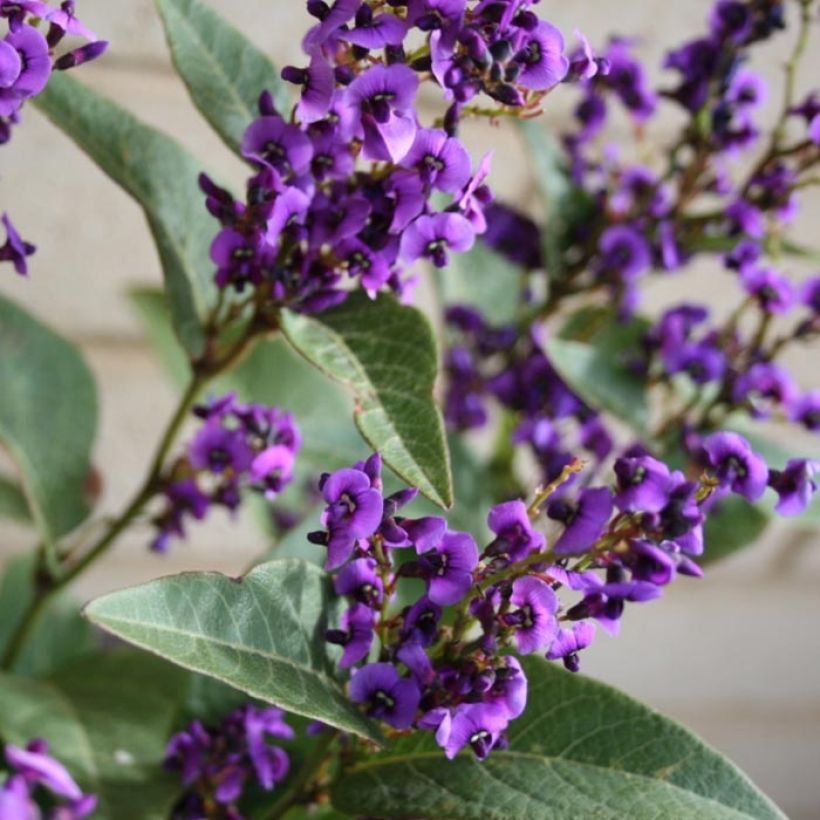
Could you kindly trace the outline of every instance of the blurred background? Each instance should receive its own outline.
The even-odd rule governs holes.
[[[703,581],[680,580],[659,603],[628,610],[620,639],[603,636],[585,656],[585,672],[613,684],[684,723],[738,763],[794,819],[820,818],[820,593],[820,533],[780,521],[756,546],[710,570]],[[116,511],[140,481],[156,439],[173,406],[176,392],[152,352],[125,295],[129,286],[161,283],[158,261],[140,210],[63,136],[29,105],[11,144],[0,152],[0,210],[10,210],[22,234],[39,245],[27,282],[4,269],[0,289],[80,345],[97,377],[101,396],[101,425],[95,459],[105,481],[100,511]],[[84,22],[112,43],[107,56],[74,76],[180,139],[218,179],[241,183],[243,168],[197,115],[171,65],[151,0],[81,0],[77,10]],[[212,569],[237,574],[264,545],[253,522],[235,523],[216,515],[162,559],[147,552],[148,530],[133,532],[76,587],[80,599],[184,569]],[[642,55],[655,70],[666,48],[703,30],[710,0],[670,3],[666,0],[577,0],[573,3],[543,2],[538,9],[568,35],[577,27],[599,44],[612,32],[640,38]],[[281,65],[300,61],[299,42],[309,20],[298,0],[209,0]],[[467,140],[476,151],[495,148],[493,186],[500,198],[524,206],[535,201],[526,156],[511,128],[483,125],[470,129]],[[656,307],[680,297],[707,299],[719,311],[735,305],[731,280],[712,267],[653,284],[648,290],[649,303]],[[788,34],[764,50],[758,67],[779,87],[780,71],[791,40]],[[802,241],[820,246],[820,199],[808,200],[796,230]],[[0,523],[0,563],[32,546],[28,532]],[[550,98],[545,127],[564,128],[574,95],[559,90]],[[818,356],[804,351],[790,361],[803,388],[818,386]],[[802,71],[803,85],[820,76],[820,25]],[[672,115],[652,132],[657,144],[667,139],[677,123]]]

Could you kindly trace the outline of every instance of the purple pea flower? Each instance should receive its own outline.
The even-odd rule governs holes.
[[[766,489],[768,477],[768,469],[764,460],[752,450],[750,444],[740,435],[728,431],[710,435],[703,443],[703,448],[708,464],[715,473],[721,485],[730,487],[732,491],[743,496],[749,501],[756,501],[762,496]]]
[[[286,81],[300,85],[302,90],[296,113],[301,122],[307,124],[317,122],[326,116],[330,107],[336,85],[333,69],[320,53],[313,53],[308,68],[304,69],[288,66],[282,70],[282,78]]]
[[[420,551],[419,563],[422,575],[428,583],[427,594],[431,602],[443,606],[447,606],[460,602],[468,592],[473,582],[473,573],[478,564],[478,548],[472,536],[466,533],[454,532],[445,532],[436,544],[426,545],[426,549]]]
[[[262,788],[268,791],[286,778],[290,768],[290,762],[287,753],[282,749],[269,743],[269,738],[292,740],[295,736],[295,732],[284,720],[284,712],[276,707],[259,708],[249,707],[245,714],[245,733],[249,756],[256,773],[257,781]]]
[[[789,416],[791,420],[801,424],[811,431],[815,432],[820,430],[820,390],[814,390],[809,392],[801,397],[794,400],[791,406]]]
[[[527,576],[514,581],[510,600],[515,609],[504,617],[505,623],[514,628],[518,650],[523,654],[529,654],[547,647],[554,638],[558,630],[556,615],[558,608],[558,600],[552,588],[542,580],[531,576]]]
[[[632,572],[633,580],[645,581],[658,586],[667,585],[675,578],[677,563],[671,554],[659,546],[648,541],[635,539],[630,542],[628,554],[625,559]]]
[[[661,511],[669,501],[669,469],[665,464],[648,456],[632,458],[619,458],[615,463],[613,468],[618,480],[615,504],[622,511],[655,513]]]
[[[636,229],[627,225],[618,225],[608,228],[602,235],[599,242],[599,248],[601,255],[601,267],[605,272],[614,274],[626,282],[633,281],[643,274],[650,268],[652,259],[651,249],[648,243]]]
[[[356,78],[347,88],[346,101],[356,114],[364,133],[363,155],[367,159],[400,162],[412,146],[416,136],[417,126],[413,107],[419,82],[417,74],[406,65],[397,64],[391,66],[375,65]]]
[[[302,45],[305,52],[311,54],[326,44],[339,30],[343,26],[353,18],[362,4],[362,0],[336,0],[329,9],[324,3],[308,3],[308,11],[313,14],[315,9],[315,16],[319,17],[320,23],[309,31],[304,38]]]
[[[771,470],[769,477],[769,485],[777,492],[779,499],[775,507],[776,511],[781,515],[788,517],[800,515],[808,506],[814,494],[817,490],[817,484],[813,477],[820,469],[820,462],[815,460],[797,459],[791,459],[783,471]]]
[[[420,129],[411,148],[401,162],[402,166],[416,170],[425,184],[445,192],[454,193],[462,189],[469,179],[471,174],[470,156],[456,137],[449,137],[442,129]]]
[[[397,668],[389,663],[374,663],[363,667],[354,673],[350,682],[350,697],[354,702],[366,705],[368,715],[386,722],[397,729],[408,729],[413,722],[420,700],[420,691],[414,679],[400,677]]]
[[[820,276],[815,276],[804,282],[800,289],[800,302],[817,314],[820,314]]]
[[[5,212],[2,216],[2,223],[6,231],[7,238],[5,244],[0,247],[0,261],[10,261],[19,275],[26,276],[28,272],[26,258],[34,253],[36,249],[34,245],[23,240],[13,225],[8,216]]]
[[[526,506],[521,500],[514,500],[494,506],[488,516],[488,525],[497,537],[487,549],[487,555],[502,556],[512,563],[518,562],[532,553],[544,550],[545,539],[542,534],[533,529]]]
[[[419,600],[405,612],[401,634],[404,639],[415,638],[424,646],[428,646],[434,643],[438,636],[438,626],[442,616],[442,608],[424,595]]]
[[[756,297],[760,306],[765,312],[773,314],[781,314],[786,313],[793,308],[797,300],[797,295],[791,282],[773,270],[765,268],[751,268],[744,271],[741,275],[743,286],[749,294]]]
[[[335,570],[342,566],[349,558],[358,539],[370,537],[378,528],[382,520],[383,500],[381,492],[372,486],[371,479],[364,471],[352,468],[344,468],[324,478],[321,489],[327,505],[322,519],[329,532],[326,569]]]
[[[341,596],[349,596],[362,603],[372,608],[376,608],[381,604],[384,592],[382,578],[377,574],[378,563],[372,558],[362,558],[352,561],[344,567],[334,580],[334,585],[336,593]]]
[[[489,689],[481,695],[484,703],[495,705],[503,709],[509,719],[517,718],[524,712],[527,702],[528,682],[520,663],[514,656],[508,655],[503,658],[504,666],[497,667],[494,671],[494,679]]]
[[[566,77],[569,70],[569,62],[564,53],[564,38],[559,30],[546,21],[540,21],[534,30],[527,32],[523,46],[513,59],[522,67],[516,82],[522,87],[536,91],[546,91],[559,83]]]
[[[469,746],[479,760],[485,760],[508,724],[507,714],[500,708],[493,704],[476,703],[458,706],[450,721],[447,732],[438,732],[435,739],[443,746],[447,759],[454,759],[462,748]]]
[[[551,519],[561,521],[565,528],[553,547],[555,554],[561,556],[583,554],[594,544],[603,532],[612,512],[613,504],[612,494],[607,487],[582,490],[577,503],[573,505],[563,500],[552,501],[548,506],[547,514]]]
[[[293,473],[296,456],[293,448],[282,444],[278,444],[267,448],[254,457],[250,465],[249,474],[251,482],[263,491],[266,498],[273,500],[293,478]]]
[[[218,474],[226,472],[242,473],[249,469],[253,458],[253,452],[240,431],[227,429],[217,420],[208,420],[192,442],[189,451],[189,459],[192,467],[197,470],[209,471]]]
[[[561,630],[546,655],[548,660],[556,660],[561,659],[568,670],[576,673],[580,667],[578,652],[588,647],[594,639],[595,633],[595,625],[588,621],[581,621],[574,624],[570,630]]]
[[[420,217],[410,224],[402,236],[400,254],[409,263],[421,258],[430,259],[437,268],[445,267],[448,262],[447,251],[463,252],[468,250],[473,246],[475,239],[475,232],[469,221],[459,213],[445,212]]]
[[[373,15],[369,6],[362,6],[357,15],[355,28],[343,32],[341,36],[346,41],[365,49],[378,49],[388,46],[396,46],[402,44],[408,30],[407,23],[395,15],[388,13]]]
[[[372,643],[374,634],[376,613],[369,606],[359,603],[355,603],[342,614],[340,629],[328,631],[325,636],[327,641],[345,647],[339,664],[341,668],[348,668],[368,657]]]
[[[34,740],[25,749],[9,744],[5,749],[6,760],[10,767],[20,774],[29,783],[42,785],[56,795],[74,801],[81,799],[83,794],[80,788],[63,765],[48,754],[48,744],[41,740]]]
[[[211,245],[210,252],[211,259],[217,266],[215,281],[218,287],[223,288],[233,284],[238,290],[242,290],[246,283],[259,284],[262,280],[262,234],[246,235],[232,228],[225,228],[217,234]]]
[[[45,37],[34,27],[24,24],[18,30],[9,32],[4,39],[5,46],[4,73],[7,81],[16,72],[14,80],[5,86],[0,86],[0,117],[10,117],[16,113],[26,99],[37,95],[46,87],[52,68],[48,44]],[[17,53],[19,62],[19,71],[15,71],[16,61],[9,55],[8,46]]]
[[[744,373],[740,375],[733,388],[732,397],[737,405],[747,404],[753,417],[763,419],[770,417],[772,407],[789,406],[797,399],[797,387],[788,372],[778,365],[768,362],[761,362],[753,365]]]
[[[313,145],[308,136],[301,131],[299,127],[286,123],[280,116],[262,116],[254,121],[246,130],[242,140],[241,151],[243,156],[260,166],[272,168],[283,178],[303,175],[309,168],[313,153]]]

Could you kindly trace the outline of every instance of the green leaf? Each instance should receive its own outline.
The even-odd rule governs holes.
[[[542,244],[545,262],[551,279],[556,280],[563,278],[565,268],[562,247],[563,236],[566,230],[567,204],[573,194],[573,188],[560,145],[544,128],[542,123],[531,120],[516,120],[517,125],[527,148],[531,162],[534,180],[542,201],[543,211]]]
[[[638,350],[638,343],[647,326],[643,320],[638,319],[627,325],[612,322],[602,330],[593,334],[589,344],[557,337],[550,339],[546,345],[546,352],[555,368],[573,390],[595,409],[609,411],[636,428],[645,430],[649,420],[649,408],[645,380],[629,368],[629,357]]]
[[[109,176],[141,205],[157,245],[176,330],[187,352],[193,357],[200,356],[204,347],[203,321],[213,300],[212,264],[209,258],[209,244],[216,230],[214,221],[206,211],[197,181],[201,166],[180,144],[163,133],[147,126],[127,111],[79,83],[62,71],[52,76],[45,90],[34,103],[83,150]]]
[[[468,751],[449,763],[426,732],[399,741],[387,751],[356,763],[343,774],[332,791],[332,802],[338,809],[356,814],[396,817],[445,817],[457,820],[574,820],[578,818],[628,818],[635,820],[724,818],[728,820],[783,818],[780,812],[741,772],[683,728],[615,690],[581,676],[574,676],[537,658],[523,662],[530,683],[527,711],[509,727],[510,750],[493,752],[485,762],[479,764]]]
[[[185,674],[147,655],[119,651],[108,655],[95,656],[63,670],[49,681],[35,681],[0,675],[0,734],[9,742],[22,746],[33,737],[43,737],[49,742],[51,753],[66,765],[81,787],[99,796],[98,816],[126,820],[165,820],[180,789],[179,780],[163,771],[164,750],[173,728],[181,696],[185,690]]]
[[[8,449],[20,472],[21,481],[34,519],[44,538],[49,542],[70,531],[85,519],[89,511],[86,488],[91,469],[90,458],[97,422],[97,397],[93,377],[79,352],[67,341],[54,333],[12,302],[0,296],[0,443]]]
[[[94,623],[114,635],[188,669],[215,678],[264,701],[377,741],[379,732],[351,703],[335,678],[334,656],[324,637],[337,602],[329,593],[328,578],[322,571],[303,562],[289,560],[264,563],[239,580],[212,573],[191,573],[164,578],[144,585],[103,596],[87,606],[84,614]]]
[[[509,324],[515,320],[520,301],[521,278],[522,270],[479,241],[469,252],[452,255],[450,265],[444,269],[436,269],[434,273],[441,297],[445,305],[457,304],[470,306],[480,310],[492,325]]]
[[[0,476],[0,518],[7,519],[22,524],[31,524],[33,521],[24,492],[18,484]]]
[[[754,505],[739,496],[728,496],[720,501],[709,513],[704,529],[704,553],[700,563],[709,564],[724,559],[746,547],[751,546],[759,539],[770,523],[772,517],[759,505]]]
[[[288,340],[307,359],[325,373],[350,388],[356,397],[355,421],[364,438],[402,479],[442,507],[450,507],[453,499],[449,457],[441,415],[433,399],[433,388],[437,372],[438,356],[435,338],[427,319],[416,309],[401,305],[391,297],[381,297],[374,302],[357,292],[336,308],[315,316],[306,316],[282,311],[282,327]]]
[[[274,64],[242,34],[198,0],[156,0],[176,69],[184,81],[197,108],[231,149],[238,152],[243,133],[249,124],[258,116],[257,101],[261,92],[267,89],[273,92],[278,109],[287,115],[289,105],[288,96]]]

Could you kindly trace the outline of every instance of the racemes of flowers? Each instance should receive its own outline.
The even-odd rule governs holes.
[[[46,86],[52,71],[70,69],[94,59],[104,52],[108,44],[100,40],[75,17],[73,0],[66,0],[58,6],[38,0],[0,0],[0,25],[7,29],[0,42],[0,146],[11,139],[12,127],[20,121],[20,113],[26,101],[40,94]],[[25,276],[27,272],[27,257],[34,253],[35,246],[21,238],[7,214],[2,214],[2,221],[7,240],[0,248],[0,262],[10,262],[18,274]],[[66,38],[80,38],[87,42],[57,56],[56,51]]]
[[[483,211],[492,198],[485,183],[491,157],[485,156],[475,168],[456,131],[461,117],[474,113],[469,101],[483,92],[507,110],[526,112],[536,108],[545,94],[568,76],[594,75],[600,67],[591,55],[570,64],[560,32],[530,11],[531,2],[427,2],[391,3],[339,0],[330,5],[318,0],[307,3],[309,12],[320,21],[303,38],[309,64],[284,68],[282,78],[301,87],[301,99],[292,113],[278,110],[268,93],[259,100],[260,117],[249,126],[242,141],[242,154],[254,168],[243,203],[205,177],[201,181],[208,208],[223,226],[210,247],[219,289],[252,293],[248,299],[263,316],[282,304],[303,312],[320,312],[344,300],[353,282],[372,296],[385,288],[406,299],[414,278],[405,276],[404,268],[422,258],[444,268],[451,253],[467,251],[486,227]],[[448,104],[445,114],[428,126],[420,122],[417,99],[421,82],[436,85]],[[405,43],[420,36],[422,43],[409,54]]]
[[[634,329],[620,357],[624,372],[640,379],[653,400],[653,425],[642,433],[642,445],[657,454],[683,453],[696,467],[704,435],[745,421],[775,418],[818,430],[818,391],[802,391],[778,359],[788,348],[809,343],[817,337],[820,285],[816,276],[797,286],[783,270],[801,250],[785,238],[798,210],[800,192],[813,185],[820,155],[817,96],[794,101],[795,73],[813,18],[809,1],[792,4],[800,19],[796,46],[787,68],[781,115],[770,135],[759,124],[761,106],[769,93],[764,79],[747,66],[755,48],[781,33],[787,21],[785,2],[720,0],[710,13],[707,33],[667,53],[665,68],[677,76],[672,84],[655,91],[629,40],[614,38],[601,53],[609,71],[579,81],[581,98],[574,111],[577,128],[563,137],[564,161],[573,183],[556,217],[544,227],[515,209],[494,201],[485,211],[488,227],[482,238],[486,244],[525,272],[517,321],[496,326],[474,307],[451,305],[446,316],[452,339],[446,358],[448,382],[445,410],[450,428],[463,431],[484,427],[493,419],[490,400],[498,402],[512,420],[512,444],[526,446],[549,482],[580,452],[600,463],[621,451],[617,433],[561,375],[548,353],[555,322],[583,294],[586,305],[617,306],[609,320]],[[710,259],[737,282],[738,306],[721,322],[713,318],[714,306],[691,302],[670,306],[656,321],[637,314],[648,275],[682,275],[693,263]],[[686,118],[674,143],[651,164],[636,164],[625,157],[631,151],[599,146],[610,113],[620,106],[634,122],[637,146],[642,147],[654,117],[664,106],[682,109]],[[811,486],[816,463],[799,458],[771,478],[774,486]],[[779,512],[797,515],[806,504],[781,502]],[[565,324],[564,338],[574,338]]]
[[[185,454],[178,458],[158,480],[151,491],[164,495],[165,507],[153,522],[157,532],[150,547],[157,552],[167,552],[172,538],[184,538],[186,519],[202,521],[214,505],[233,512],[240,508],[246,489],[260,494],[269,502],[273,502],[292,480],[296,458],[301,445],[301,434],[292,416],[275,407],[240,403],[234,394],[230,393],[194,408],[194,413],[201,423]]]
[[[185,790],[174,809],[172,816],[182,818],[215,816],[238,819],[242,817],[236,805],[246,792],[254,788],[269,792],[286,778],[290,769],[290,758],[279,743],[295,738],[295,731],[287,722],[281,709],[248,704],[229,713],[216,726],[207,726],[197,719],[170,739],[166,752],[165,768],[179,775]]]
[[[704,440],[700,456],[705,470],[696,481],[639,450],[615,460],[612,485],[575,486],[584,465],[576,460],[565,466],[557,480],[539,491],[529,508],[521,499],[504,502],[492,508],[486,521],[495,538],[481,550],[471,534],[450,530],[444,517],[405,518],[400,511],[415,498],[416,489],[408,488],[384,497],[379,456],[321,477],[320,486],[326,506],[322,517],[323,529],[310,534],[310,540],[327,548],[326,568],[334,574],[334,590],[350,602],[338,628],[328,631],[327,640],[344,648],[339,665],[351,671],[349,694],[371,716],[398,730],[429,729],[450,759],[467,746],[482,760],[495,748],[504,748],[507,724],[522,714],[527,702],[527,679],[516,655],[539,653],[575,672],[580,668],[579,653],[593,641],[596,625],[616,635],[626,603],[652,601],[677,575],[701,576],[696,560],[703,552],[703,525],[715,500],[732,492],[757,502],[772,479],[765,461],[738,434],[718,433]],[[413,578],[421,581],[425,588],[410,605],[396,605]],[[781,504],[794,504],[807,488],[785,490],[780,486]],[[543,511],[555,531],[549,540],[541,530]]]
[[[93,813],[98,802],[94,795],[84,794],[63,764],[49,755],[49,744],[41,739],[33,739],[23,749],[8,743],[5,747],[5,761],[10,769],[5,781],[0,787],[0,817],[9,820],[33,820],[45,816],[51,820],[81,820]],[[54,808],[43,816],[35,798],[42,794],[47,794]]]

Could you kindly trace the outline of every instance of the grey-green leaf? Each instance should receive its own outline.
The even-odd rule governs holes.
[[[0,735],[9,742],[22,746],[35,736],[49,741],[51,753],[66,766],[83,789],[99,797],[98,817],[128,820],[165,820],[180,789],[179,780],[162,770],[162,760],[186,686],[184,673],[152,657],[132,652],[118,651],[110,654],[94,656],[62,670],[50,680],[35,681],[9,676],[0,676]]]
[[[17,483],[6,478],[0,476],[0,518],[14,521],[21,524],[32,524],[32,519],[25,493]]]
[[[335,663],[324,636],[337,603],[329,593],[328,577],[318,568],[300,561],[284,560],[261,565],[239,580],[212,573],[191,573],[163,578],[144,585],[103,596],[89,604],[84,613],[93,623],[134,645],[157,654],[185,668],[208,675],[269,703],[377,741],[379,732],[351,703],[334,676]]]
[[[129,112],[74,80],[61,71],[51,78],[45,91],[37,97],[35,104],[84,151],[107,174],[142,206],[157,246],[176,330],[187,352],[194,357],[201,354],[204,346],[203,322],[214,296],[213,265],[209,258],[210,241],[215,233],[215,223],[205,209],[197,180],[201,166],[180,144],[165,134],[142,123]]]
[[[563,379],[589,404],[595,409],[609,411],[638,429],[645,430],[649,420],[649,409],[645,380],[630,368],[630,359],[638,350],[638,340],[647,327],[641,319],[627,325],[612,323],[595,333],[593,338],[587,343],[556,337],[547,341],[546,350],[550,360]]]
[[[336,808],[359,815],[399,817],[444,817],[454,820],[572,820],[576,818],[701,820],[705,818],[773,820],[784,816],[738,769],[681,727],[613,689],[583,677],[574,676],[535,657],[523,662],[529,681],[528,710],[510,726],[508,751],[495,751],[481,764],[468,751],[449,763],[426,732],[399,741],[387,751],[354,764],[338,780],[331,797]]]
[[[449,456],[441,415],[433,399],[433,388],[437,372],[438,354],[434,335],[427,319],[417,309],[401,305],[394,298],[383,296],[372,302],[364,293],[356,293],[336,308],[312,317],[283,311],[282,327],[288,340],[306,358],[320,369],[352,390],[356,398],[355,421],[364,438],[402,479],[442,507],[451,507],[453,496]]]
[[[86,489],[91,468],[90,459],[97,423],[97,398],[94,380],[81,355],[73,345],[53,332],[12,302],[0,296],[0,444],[8,449],[20,472],[20,479],[35,521],[44,538],[50,542],[71,530],[85,519],[89,511]]]
[[[175,67],[187,86],[194,104],[230,148],[238,152],[244,130],[258,115],[256,103],[261,92],[266,89],[272,91],[279,110],[284,114],[288,114],[288,95],[272,62],[241,33],[198,0],[155,0],[162,19]]]

